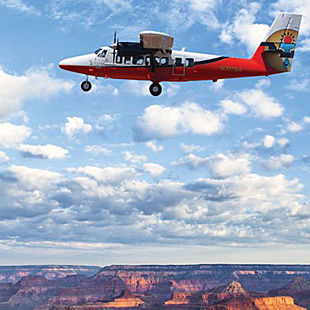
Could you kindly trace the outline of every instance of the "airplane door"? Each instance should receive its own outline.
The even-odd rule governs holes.
[[[175,76],[185,76],[186,70],[186,61],[185,56],[179,56],[174,59],[174,64],[172,68],[172,74]]]
[[[107,50],[103,50],[100,54],[97,55],[95,62],[96,67],[100,67],[104,66],[106,58],[107,58]]]

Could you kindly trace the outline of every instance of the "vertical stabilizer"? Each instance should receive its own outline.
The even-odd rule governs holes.
[[[261,44],[259,48],[255,54],[252,59],[257,62],[266,62],[271,68],[277,72],[287,72],[291,70],[299,31],[301,23],[302,15],[283,13],[283,14],[279,14],[273,23],[265,39]]]

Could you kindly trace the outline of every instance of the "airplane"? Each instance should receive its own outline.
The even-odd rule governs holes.
[[[220,79],[260,76],[267,76],[291,71],[294,54],[302,16],[297,14],[282,13],[276,17],[265,39],[258,47],[254,55],[250,59],[229,57],[184,51],[172,50],[174,38],[162,32],[148,31],[140,32],[140,42],[119,42],[114,32],[114,43],[109,46],[103,46],[92,53],[62,60],[59,64],[61,69],[86,75],[86,80],[82,82],[81,87],[83,91],[88,92],[92,87],[89,76],[117,79],[144,80],[152,82],[149,89],[152,96],[159,96],[162,92],[161,82],[182,82],[204,80],[211,80],[215,82]]]

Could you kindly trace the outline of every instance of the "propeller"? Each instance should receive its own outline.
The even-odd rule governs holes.
[[[113,65],[115,62],[116,54],[116,50],[118,45],[118,41],[116,31],[114,31],[114,38],[113,43],[114,47],[113,52]]]

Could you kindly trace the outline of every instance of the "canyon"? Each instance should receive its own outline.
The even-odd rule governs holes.
[[[172,310],[180,309],[189,310],[193,309],[216,310],[293,310],[310,309],[310,266],[276,265],[153,265],[146,266],[140,265],[115,265],[102,268],[90,266],[32,266],[0,267],[0,310],[54,310],[127,309],[163,309]]]

